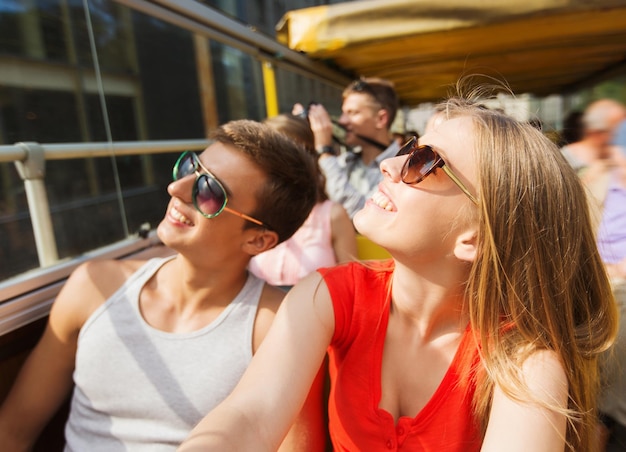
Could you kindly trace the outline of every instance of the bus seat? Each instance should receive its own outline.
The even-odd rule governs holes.
[[[374,243],[366,237],[359,234],[357,234],[357,256],[359,260],[386,259],[391,257],[389,253],[385,249],[378,245]]]

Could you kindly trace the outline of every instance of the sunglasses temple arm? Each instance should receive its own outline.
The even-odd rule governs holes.
[[[229,208],[225,206],[223,210],[240,217],[246,220],[256,224],[260,226],[265,227],[265,224],[258,220],[245,214]]]
[[[444,164],[441,168],[458,187],[467,195],[474,204],[478,205],[478,201],[477,200],[469,191],[456,175],[445,165]]]

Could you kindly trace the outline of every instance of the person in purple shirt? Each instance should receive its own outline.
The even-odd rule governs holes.
[[[621,147],[624,153],[626,150],[626,119],[621,121],[616,130],[613,142],[616,145]]]
[[[605,369],[607,385],[599,406],[608,436],[606,452],[626,451],[626,160],[618,163],[615,169],[611,171],[602,208],[602,214],[598,231],[598,247],[611,279],[614,295],[620,311],[620,325],[618,337],[611,356]]]
[[[591,193],[591,201],[592,209],[596,210],[596,217],[599,222],[597,240],[599,251],[611,280],[614,295],[620,311],[621,322],[617,341],[610,353],[603,369],[606,384],[599,405],[602,422],[599,436],[601,443],[598,450],[605,452],[626,451],[626,107],[615,101],[600,100],[589,106],[582,119],[593,117],[597,122],[606,124],[607,141],[606,152],[600,157],[590,159],[579,174]]]

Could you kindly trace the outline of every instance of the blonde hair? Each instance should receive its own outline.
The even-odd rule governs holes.
[[[495,383],[510,397],[534,403],[521,376],[522,364],[527,357],[538,350],[556,351],[561,360],[569,383],[569,401],[567,411],[553,405],[546,408],[564,412],[568,419],[567,451],[591,450],[596,414],[596,403],[599,386],[598,356],[610,346],[617,333],[617,311],[606,272],[597,249],[584,190],[577,176],[553,143],[534,127],[516,120],[499,111],[486,108],[477,103],[482,93],[476,92],[468,98],[453,98],[441,105],[445,118],[468,117],[472,119],[475,136],[475,158],[477,162],[479,250],[469,277],[467,304],[471,323],[481,350],[481,368],[477,373],[477,390],[474,397],[474,406],[485,432]]]

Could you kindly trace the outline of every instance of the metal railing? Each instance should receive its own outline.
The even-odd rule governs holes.
[[[145,237],[129,237],[124,240],[72,258],[59,260],[45,185],[45,163],[49,160],[62,160],[76,158],[135,155],[141,155],[204,149],[210,142],[206,140],[168,140],[163,141],[42,144],[31,142],[22,142],[11,145],[0,145],[0,162],[14,162],[24,183],[40,267],[0,282],[0,336],[48,314],[50,305],[67,277],[82,262],[96,258],[121,258],[147,249],[159,243],[155,233],[151,232]]]
[[[23,180],[29,208],[39,262],[42,267],[51,265],[58,261],[58,254],[52,224],[48,199],[44,183],[45,173],[45,161],[50,160],[60,160],[78,158],[152,154],[188,150],[202,149],[208,145],[208,140],[170,140],[166,141],[149,141],[139,142],[43,144],[32,142],[22,142],[11,145],[0,146],[0,162],[7,162],[14,161],[20,176]]]

